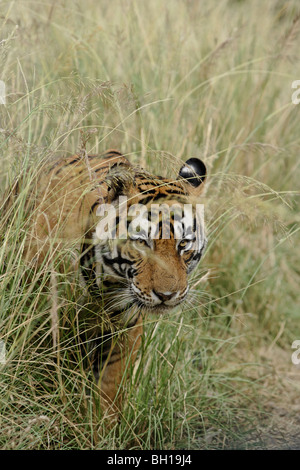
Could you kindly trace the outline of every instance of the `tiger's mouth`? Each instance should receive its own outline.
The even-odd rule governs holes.
[[[148,311],[149,313],[154,312],[158,313],[170,311],[180,304],[181,302],[175,305],[166,305],[162,303],[157,305],[152,305],[144,302],[139,299],[134,299],[133,302],[133,304],[137,305],[137,306],[145,311]]]
[[[189,288],[188,290],[188,286],[183,293],[177,292],[171,295],[171,293],[167,293],[163,294],[152,291],[148,294],[144,294],[132,283],[130,287],[130,291],[132,300],[134,304],[141,308],[145,310],[151,311],[162,312],[169,311],[176,307],[180,304],[186,299]]]

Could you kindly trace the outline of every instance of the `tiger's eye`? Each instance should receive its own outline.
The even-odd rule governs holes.
[[[135,240],[136,243],[140,245],[148,245],[146,240],[141,238],[139,238]]]
[[[185,248],[187,246],[188,242],[187,240],[181,240],[180,244],[179,242],[179,247],[181,248]]]

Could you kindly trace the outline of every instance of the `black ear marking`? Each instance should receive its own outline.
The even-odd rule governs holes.
[[[206,177],[206,168],[204,163],[200,159],[196,158],[191,158],[185,162],[185,163],[181,168],[179,172],[179,177],[186,179],[193,187],[198,187],[202,183],[203,183]]]

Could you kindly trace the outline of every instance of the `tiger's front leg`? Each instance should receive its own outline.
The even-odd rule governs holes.
[[[122,408],[123,396],[123,386],[131,367],[134,363],[141,344],[141,337],[143,332],[142,319],[140,316],[134,326],[128,328],[124,331],[118,332],[113,336],[109,350],[105,355],[104,361],[102,362],[98,377],[98,383],[100,390],[100,404],[105,417],[115,420],[119,415]]]

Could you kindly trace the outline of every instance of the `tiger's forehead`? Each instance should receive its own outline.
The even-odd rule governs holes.
[[[136,176],[131,194],[128,200],[128,205],[136,204],[139,203],[148,206],[154,202],[159,203],[166,203],[171,205],[173,203],[187,203],[188,199],[188,195],[180,181],[173,180],[143,173]]]
[[[155,208],[162,205],[166,205],[170,207],[175,206],[182,206],[190,202],[188,196],[184,194],[176,196],[175,197],[173,193],[169,194],[168,193],[164,194],[153,192],[149,193],[148,191],[144,193],[135,195],[127,199],[127,203],[128,207],[139,204],[145,206],[150,211],[152,207]]]
[[[180,194],[186,194],[183,186],[180,181],[172,179],[165,178],[160,176],[155,176],[145,172],[136,171],[135,174],[135,179],[134,181],[137,187],[141,192],[146,191],[150,189],[154,189],[164,192],[165,190],[178,192]]]

